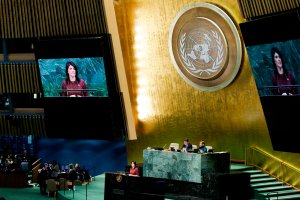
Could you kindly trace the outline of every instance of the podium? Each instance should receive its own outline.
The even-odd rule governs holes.
[[[173,199],[185,199],[200,198],[218,200],[232,199],[247,200],[252,198],[253,194],[250,185],[250,174],[245,172],[230,172],[230,152],[221,152],[201,154],[164,151],[147,149],[143,151],[143,176],[133,177],[135,176],[129,176],[124,173],[105,173],[105,200],[142,200],[162,200],[166,198]]]
[[[185,153],[181,152],[167,151],[151,150],[145,149],[143,152],[143,176],[148,177],[161,178],[199,183],[208,182],[206,181],[211,180],[211,175],[218,173],[229,173],[230,169],[230,152],[221,152],[200,154],[196,153]]]
[[[152,178],[148,177],[142,177],[130,176],[124,173],[120,173],[107,172],[105,175],[105,184],[104,199],[107,200],[142,200],[140,199],[147,200],[164,200],[165,188],[164,190],[165,181],[161,179]]]

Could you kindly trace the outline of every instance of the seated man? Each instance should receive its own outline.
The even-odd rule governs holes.
[[[77,164],[76,162],[75,166],[74,170],[75,170],[78,176],[78,179],[83,182],[84,180],[83,169],[81,169],[81,167],[78,162]]]
[[[77,173],[78,179],[83,182],[89,182],[91,178],[87,169],[83,168],[81,168],[81,167],[78,162],[77,164],[76,162],[75,166],[75,170]]]
[[[73,181],[78,179],[78,175],[75,169],[74,170],[74,165],[72,164],[69,165],[68,180],[72,182],[73,182]]]
[[[188,138],[186,138],[185,137],[184,142],[182,146],[182,152],[192,151],[193,148],[191,143],[190,143]]]
[[[92,180],[88,170],[84,169],[82,170],[83,178],[84,180],[82,181],[87,182],[91,182]]]

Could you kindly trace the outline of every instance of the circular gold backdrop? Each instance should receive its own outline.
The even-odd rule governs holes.
[[[228,15],[218,7],[212,4],[206,3],[193,3],[179,11],[179,12],[174,19],[169,32],[169,49],[172,61],[177,71],[186,82],[195,87],[205,91],[215,91],[223,88],[232,82],[238,71],[241,63],[242,51],[240,38],[235,25]]]

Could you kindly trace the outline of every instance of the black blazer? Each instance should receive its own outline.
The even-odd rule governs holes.
[[[187,151],[191,151],[193,148],[191,143],[190,143],[186,145],[184,144],[182,145],[182,149],[185,148],[186,148]]]

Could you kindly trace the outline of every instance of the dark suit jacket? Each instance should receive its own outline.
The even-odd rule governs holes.
[[[68,180],[72,181],[77,180],[77,172],[74,170],[70,170],[68,174]]]
[[[186,148],[187,151],[191,151],[193,148],[191,143],[186,144],[188,145],[183,144],[182,146],[182,150],[184,148]]]

